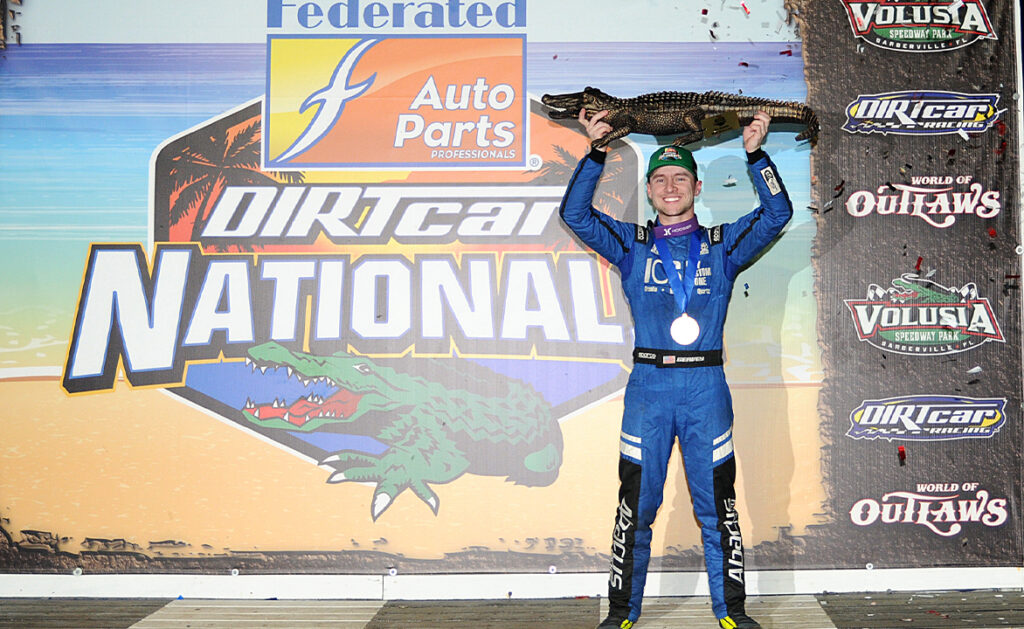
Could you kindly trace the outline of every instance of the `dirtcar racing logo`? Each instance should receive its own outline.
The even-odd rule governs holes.
[[[983,38],[997,39],[983,4],[978,0],[903,1],[897,0],[844,0],[854,35],[873,45],[885,49],[909,52],[936,52],[953,50],[965,47]]]
[[[996,109],[999,99],[999,94],[969,94],[939,91],[905,91],[867,95],[861,95],[846,107],[846,121],[842,128],[851,133],[872,133],[914,135],[962,134],[983,132],[994,125],[1001,111]]]
[[[912,176],[910,184],[890,183],[878,186],[876,190],[859,190],[849,196],[845,205],[848,214],[856,218],[864,218],[872,214],[916,217],[937,228],[946,228],[953,225],[958,217],[973,216],[983,219],[995,218],[1001,212],[1001,193],[997,190],[988,190],[979,182],[973,181],[970,175],[955,176]]]
[[[952,537],[961,533],[965,525],[980,523],[988,527],[1001,527],[1008,519],[1007,499],[991,497],[989,490],[979,489],[979,482],[931,484],[919,483],[916,491],[898,491],[884,494],[880,500],[865,498],[854,503],[850,510],[850,521],[857,526],[904,524],[924,526],[934,534],[944,537]]]
[[[942,355],[967,351],[990,341],[1001,342],[1005,341],[988,299],[979,297],[976,284],[969,283],[960,288],[946,287],[915,274],[905,274],[894,280],[887,289],[873,283],[869,286],[866,299],[850,299],[844,300],[851,313],[859,339],[881,349],[907,355]]]
[[[976,398],[934,395],[930,396],[911,396],[865,401],[851,413],[850,418],[852,425],[846,436],[856,439],[873,439],[942,440],[972,438],[990,438],[1001,428],[1005,421],[1006,398]]]

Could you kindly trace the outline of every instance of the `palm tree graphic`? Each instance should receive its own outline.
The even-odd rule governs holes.
[[[168,174],[172,181],[172,189],[169,200],[169,219],[172,227],[183,221],[192,225],[190,240],[198,241],[205,227],[215,203],[227,186],[276,185],[280,183],[300,183],[305,179],[302,172],[269,172],[260,170],[261,122],[258,118],[238,126],[209,129],[208,133],[195,135],[172,159]]]

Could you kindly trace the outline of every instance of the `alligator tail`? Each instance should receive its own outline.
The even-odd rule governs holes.
[[[816,113],[808,106],[802,104],[801,122],[806,125],[806,129],[796,136],[796,141],[810,140],[811,144],[816,144],[820,128]]]

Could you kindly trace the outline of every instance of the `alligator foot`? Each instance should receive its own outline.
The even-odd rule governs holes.
[[[439,498],[427,483],[446,483],[463,474],[468,463],[460,457],[449,458],[442,456],[430,461],[421,452],[392,448],[378,456],[351,451],[340,451],[329,456],[320,463],[332,466],[336,471],[328,478],[327,483],[356,482],[374,482],[376,486],[371,504],[371,517],[376,520],[404,490],[409,489],[437,514],[439,506]]]
[[[604,136],[593,141],[592,140],[591,146],[596,149],[601,149],[605,147],[613,141],[627,135],[631,132],[631,127],[625,126],[613,130]]]
[[[677,137],[672,143],[675,146],[681,147],[693,143],[700,141],[705,138],[702,131],[695,131]]]

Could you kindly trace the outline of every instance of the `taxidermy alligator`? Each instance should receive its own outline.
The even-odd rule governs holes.
[[[547,486],[556,480],[561,462],[563,443],[559,424],[552,416],[550,404],[528,385],[509,379],[506,392],[488,382],[495,395],[487,396],[464,389],[456,389],[380,365],[364,357],[340,352],[326,357],[292,351],[272,341],[249,349],[247,361],[255,369],[287,368],[289,377],[298,379],[308,391],[295,401],[282,400],[258,405],[248,400],[243,411],[257,425],[294,431],[326,430],[373,437],[388,448],[377,455],[345,449],[327,456],[321,463],[337,470],[328,479],[329,484],[348,481],[377,483],[371,505],[371,515],[375,521],[405,489],[410,489],[437,514],[440,499],[428,485],[450,482],[465,473],[499,476],[526,486]]]
[[[586,111],[587,120],[604,109],[610,113],[602,119],[611,125],[613,131],[591,143],[594,148],[602,148],[614,140],[631,133],[640,133],[654,135],[678,135],[673,144],[680,146],[704,139],[702,119],[732,112],[736,113],[742,126],[749,124],[757,110],[763,110],[771,116],[773,122],[806,124],[806,129],[795,138],[799,141],[809,139],[815,143],[819,129],[817,116],[806,104],[709,91],[703,93],[666,91],[646,94],[632,98],[616,98],[592,87],[587,87],[581,92],[542,96],[542,102],[553,109],[548,113],[551,119],[577,118],[581,109]]]

